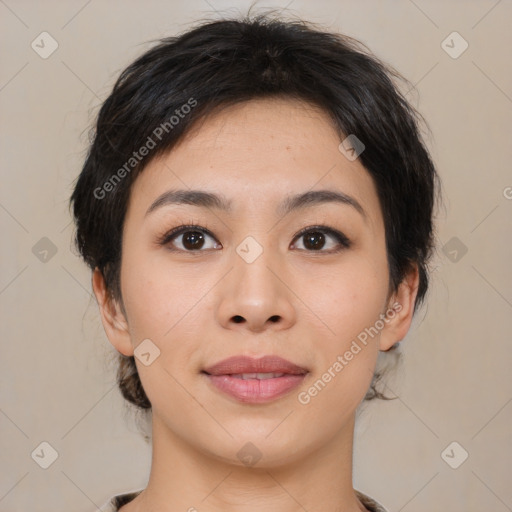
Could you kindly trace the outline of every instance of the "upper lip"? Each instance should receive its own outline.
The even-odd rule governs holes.
[[[308,370],[276,355],[267,355],[260,358],[255,358],[248,356],[236,356],[230,357],[202,370],[211,375],[222,375],[252,373],[282,373],[299,375],[306,374]]]

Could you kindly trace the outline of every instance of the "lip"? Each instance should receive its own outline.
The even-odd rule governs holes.
[[[283,373],[295,375],[303,375],[309,371],[305,368],[301,367],[285,359],[275,355],[267,355],[260,358],[256,358],[241,355],[243,356],[234,356],[223,360],[203,370],[205,372],[211,375],[227,375],[247,373]]]
[[[305,377],[310,371],[278,356],[265,356],[257,359],[246,356],[234,356],[219,362],[207,368],[202,372],[216,389],[230,396],[243,403],[263,403],[275,400],[287,394],[302,383]],[[283,376],[266,379],[242,379],[232,376],[236,374],[244,374],[246,373],[283,373]]]

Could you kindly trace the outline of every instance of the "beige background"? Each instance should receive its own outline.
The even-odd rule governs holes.
[[[512,438],[511,339],[512,325],[512,193],[511,152],[512,76],[510,65],[512,6],[511,1],[410,1],[278,0],[257,5],[286,7],[295,14],[360,39],[418,86],[409,96],[425,116],[433,132],[428,142],[443,180],[445,207],[438,216],[440,248],[436,257],[428,307],[420,311],[404,344],[404,363],[388,385],[400,399],[367,405],[361,413],[357,433],[354,485],[396,512],[504,512],[512,510]],[[0,289],[2,355],[0,377],[0,511],[93,511],[112,495],[146,485],[151,454],[116,388],[110,348],[91,297],[90,273],[71,250],[73,228],[67,208],[72,183],[85,156],[88,129],[120,70],[150,45],[146,41],[185,30],[198,18],[245,11],[250,2],[213,0],[161,1],[45,1],[1,0],[0,5],[1,62],[0,71],[1,146],[0,222],[2,231]],[[42,31],[48,31],[60,46],[48,59],[42,59],[30,46]],[[440,43],[455,30],[470,44],[467,50],[455,60],[446,53]],[[59,453],[57,460],[44,471],[30,455],[45,440]],[[464,448],[470,456],[458,469],[451,469],[440,455],[453,440],[460,444],[451,457],[457,463]],[[44,263],[32,249],[45,236],[58,251]],[[454,236],[467,248],[467,254],[453,253],[451,244],[442,249]]]

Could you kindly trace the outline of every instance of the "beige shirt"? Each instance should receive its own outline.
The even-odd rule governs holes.
[[[118,512],[119,508],[126,504],[135,498],[142,490],[143,489],[132,491],[112,497],[99,509],[103,512]],[[366,508],[371,512],[388,512],[384,507],[368,496],[356,490],[355,492],[357,496]]]

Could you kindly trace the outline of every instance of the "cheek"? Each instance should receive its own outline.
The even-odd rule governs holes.
[[[315,275],[317,286],[311,286],[304,291],[322,323],[315,322],[324,333],[318,337],[319,378],[305,397],[306,402],[309,398],[317,404],[311,408],[317,411],[322,409],[331,411],[334,404],[333,422],[339,411],[352,411],[364,397],[372,379],[378,354],[380,333],[375,330],[375,323],[379,320],[388,290],[388,273],[386,255],[376,250],[363,254],[354,254],[335,270],[328,273]]]
[[[386,263],[368,260],[361,256],[356,255],[343,265],[322,275],[316,275],[316,279],[311,280],[303,292],[313,310],[328,328],[328,338],[334,340],[337,346],[343,346],[348,343],[367,327],[374,324],[379,317],[386,299],[388,280]]]
[[[194,307],[201,295],[191,282],[185,283],[184,277],[177,278],[176,274],[168,272],[154,264],[148,264],[147,261],[136,266],[137,271],[130,272],[127,264],[123,289],[132,343],[135,348],[144,340],[148,339],[157,347],[149,349],[157,355],[147,367],[136,357],[137,368],[143,387],[155,410],[168,407],[168,398],[172,396],[174,405],[182,410],[187,407],[187,397],[179,383],[183,381],[182,376],[183,369],[188,368],[200,344],[200,338],[192,332],[196,326],[201,324],[197,316],[199,309]]]
[[[379,349],[378,342],[381,335],[373,329],[379,319],[387,290],[387,273],[379,271],[371,272],[368,266],[365,272],[348,272],[331,277],[330,281],[325,283],[324,293],[317,293],[312,299],[319,317],[329,328],[324,335],[318,337],[317,353],[318,357],[317,373],[301,396],[299,402],[304,405],[304,413],[314,426],[317,416],[321,414],[326,429],[334,433],[353,411],[363,399],[372,381]]]
[[[150,254],[135,250],[127,255],[121,270],[122,291],[128,317],[130,321],[130,331],[134,342],[141,337],[146,338],[165,339],[170,338],[183,319],[197,302],[198,298],[207,291],[204,279],[200,279],[197,273],[191,274],[187,269],[171,267],[166,259],[161,257],[151,258]]]
[[[162,389],[180,394],[180,390],[172,376],[181,380],[178,374],[190,366],[190,361],[194,359],[201,344],[202,337],[197,332],[202,323],[200,316],[204,310],[204,305],[199,301],[213,285],[196,271],[192,272],[189,267],[171,269],[164,257],[152,258],[146,253],[134,251],[128,254],[121,270],[122,291],[129,323],[130,337],[135,348],[144,340],[149,339],[158,348],[154,351],[159,355],[150,366],[146,366],[136,359],[140,377],[145,389],[152,402]]]

